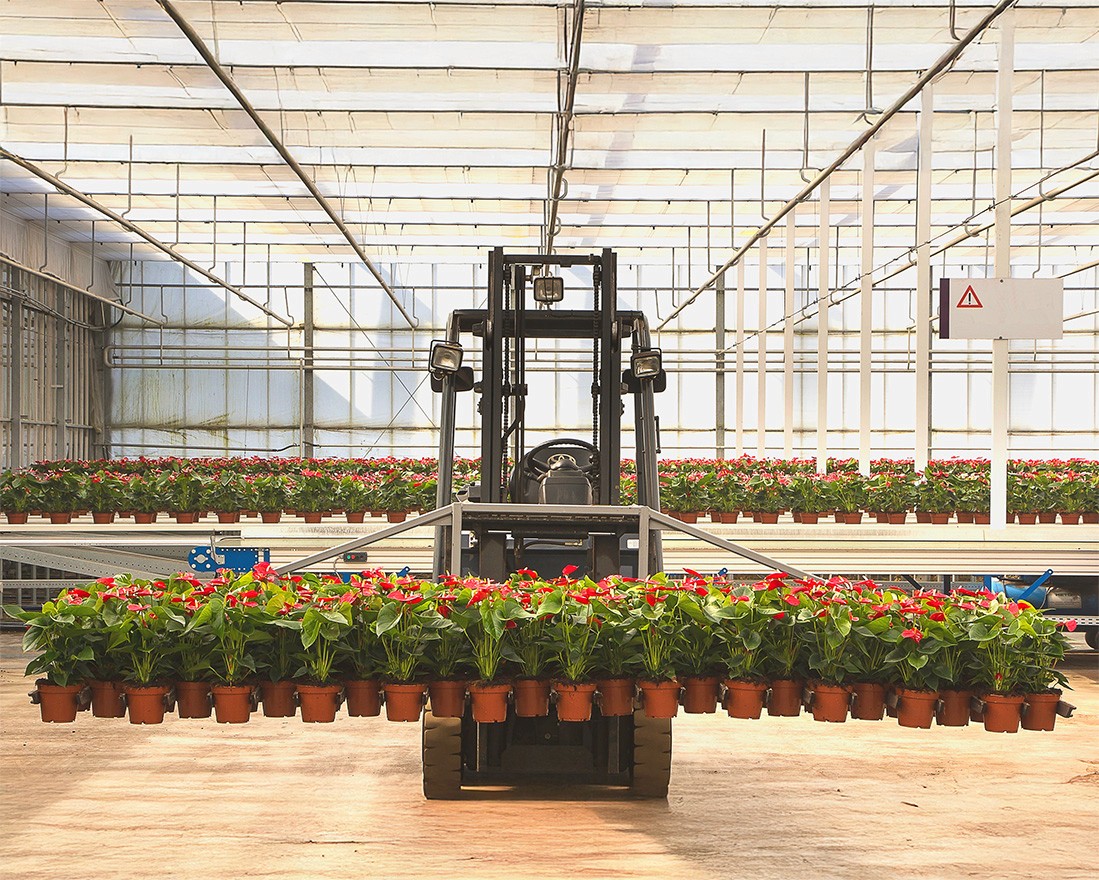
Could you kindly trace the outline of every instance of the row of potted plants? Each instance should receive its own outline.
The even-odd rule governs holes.
[[[262,459],[147,459],[112,462],[52,462],[0,473],[0,509],[13,524],[37,513],[63,523],[75,513],[88,512],[99,522],[108,523],[121,514],[147,523],[164,511],[187,523],[211,511],[229,523],[248,511],[274,523],[287,511],[315,522],[335,512],[345,512],[349,522],[360,522],[367,513],[383,513],[398,521],[410,511],[431,509],[436,505],[437,473],[434,459]],[[831,515],[841,522],[858,522],[866,512],[882,523],[900,523],[913,514],[921,522],[987,522],[989,509],[988,461],[958,459],[933,463],[919,475],[907,460],[878,460],[869,478],[859,474],[848,459],[830,462],[831,471],[819,475],[803,461],[740,459],[728,461],[686,460],[661,462],[661,508],[690,520],[706,512],[728,522],[744,512],[765,523],[789,511],[798,522],[809,524]],[[1009,511],[1022,522],[1099,523],[1099,462],[1075,460],[1066,462],[1013,462],[1009,480]],[[636,502],[636,476],[631,462],[624,462],[620,482],[621,503]],[[454,487],[460,489],[476,476],[476,461],[457,462]]]
[[[689,571],[684,578],[572,580],[570,570],[548,581],[524,569],[502,584],[451,576],[434,583],[368,571],[348,584],[318,574],[280,576],[265,562],[242,575],[224,571],[205,583],[183,573],[158,582],[114,577],[64,591],[37,611],[4,608],[27,625],[24,649],[38,652],[26,672],[45,676],[36,683],[44,720],[74,720],[83,687],[91,689],[93,714],[119,716],[125,700],[132,723],[159,722],[172,692],[184,717],[209,717],[211,701],[219,721],[247,721],[258,693],[267,715],[293,715],[295,691],[305,720],[332,720],[343,696],[350,715],[378,715],[382,691],[390,720],[418,720],[427,693],[435,715],[462,715],[468,692],[476,721],[503,721],[511,698],[518,714],[545,715],[553,698],[561,721],[589,719],[597,691],[602,714],[630,714],[637,694],[647,715],[673,718],[681,702],[687,712],[714,712],[722,692],[729,715],[757,719],[765,706],[772,715],[797,715],[804,700],[818,721],[882,717],[890,700],[903,727],[967,724],[975,696],[989,730],[1051,729],[1065,679],[1056,669],[1068,642],[1057,626],[1028,604],[985,591],[903,593],[867,582],[793,580],[779,573],[747,586]]]

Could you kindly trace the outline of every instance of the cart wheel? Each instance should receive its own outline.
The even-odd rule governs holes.
[[[636,797],[651,798],[667,798],[671,768],[672,738],[672,719],[658,719],[648,718],[642,709],[634,712],[633,776],[631,790]]]
[[[1094,650],[1099,650],[1099,627],[1094,627],[1088,629],[1085,635],[1086,644]]]
[[[462,718],[437,718],[425,709],[422,724],[422,751],[423,789],[426,799],[455,799],[461,796],[462,742]]]

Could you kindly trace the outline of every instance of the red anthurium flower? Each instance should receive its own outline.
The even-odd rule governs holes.
[[[69,595],[72,596],[83,599],[83,598],[87,598],[91,595],[88,591],[78,588],[73,588],[69,590]]]
[[[577,571],[579,567],[575,565],[566,565],[562,570],[562,576],[567,578]]]
[[[537,579],[538,575],[536,571],[525,568],[521,568],[516,573],[524,576],[530,579]]]
[[[938,611],[931,614],[929,618],[933,621],[940,622],[946,621],[946,617],[944,613],[940,611]]]
[[[700,578],[704,576],[700,574],[700,573],[696,571],[689,568],[684,568],[684,571],[689,575]]]
[[[773,619],[778,620],[782,620],[786,617],[786,612],[781,611],[773,615]]]
[[[1070,632],[1074,632],[1077,628],[1078,623],[1076,619],[1072,619],[1065,622],[1064,627]]]
[[[150,606],[142,604],[136,603],[130,603],[126,606],[128,611],[133,612],[139,612],[149,610]]]
[[[791,594],[784,597],[784,601],[788,604],[792,606],[796,606],[800,605],[800,601],[799,597],[795,594]]]
[[[111,588],[116,587],[115,579],[112,577],[104,577],[99,579],[95,582],[99,584]]]
[[[701,597],[707,596],[709,594],[709,590],[703,586],[698,586],[694,588],[695,594]]]
[[[914,641],[918,644],[922,639],[924,635],[920,630],[911,628],[903,630],[901,634],[902,638],[910,639]]]
[[[645,598],[646,602],[651,606],[649,607],[654,607],[657,601],[657,597],[655,593],[649,592],[645,592]]]

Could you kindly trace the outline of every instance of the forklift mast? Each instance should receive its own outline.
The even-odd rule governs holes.
[[[487,308],[456,310],[448,320],[446,338],[432,343],[432,387],[442,395],[437,507],[452,502],[457,394],[470,390],[480,395],[481,467],[479,483],[471,488],[469,500],[489,504],[563,503],[612,506],[620,504],[621,432],[625,393],[634,396],[638,504],[659,510],[658,429],[653,396],[667,384],[658,349],[652,348],[648,323],[642,312],[618,310],[616,255],[608,249],[589,255],[506,255],[500,247],[490,251]],[[527,346],[531,340],[586,340],[592,345],[591,441],[563,437],[528,449],[526,419],[529,395],[526,373]],[[599,576],[619,572],[619,554],[606,552],[612,537],[617,548],[622,530],[608,534],[603,526],[598,539],[580,515],[570,534],[539,535],[526,530],[520,516],[507,530],[473,528],[473,539],[478,546],[510,540],[520,553],[525,539],[602,542],[601,564],[613,570],[595,572],[595,555],[589,568]],[[554,268],[590,268],[591,309],[556,308],[556,304],[580,292],[564,290],[564,280],[550,274]],[[461,367],[463,337],[478,339],[482,355],[482,375],[475,379],[471,367]],[[481,576],[502,577],[507,574],[493,563],[493,571],[478,570]],[[504,560],[504,552],[498,548],[480,559]],[[578,494],[567,487],[583,486],[582,474],[591,492]],[[441,573],[444,556],[436,554],[436,574]],[[624,348],[628,346],[629,368],[623,371]]]

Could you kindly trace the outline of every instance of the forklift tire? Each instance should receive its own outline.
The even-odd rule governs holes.
[[[437,718],[425,709],[422,725],[422,756],[423,790],[425,798],[445,800],[461,798],[462,744],[462,718]]]
[[[663,799],[667,797],[671,770],[672,736],[672,719],[649,719],[641,709],[634,712],[632,795],[642,798]]]
[[[1086,630],[1085,637],[1086,644],[1094,650],[1099,650],[1099,627],[1093,627]]]

